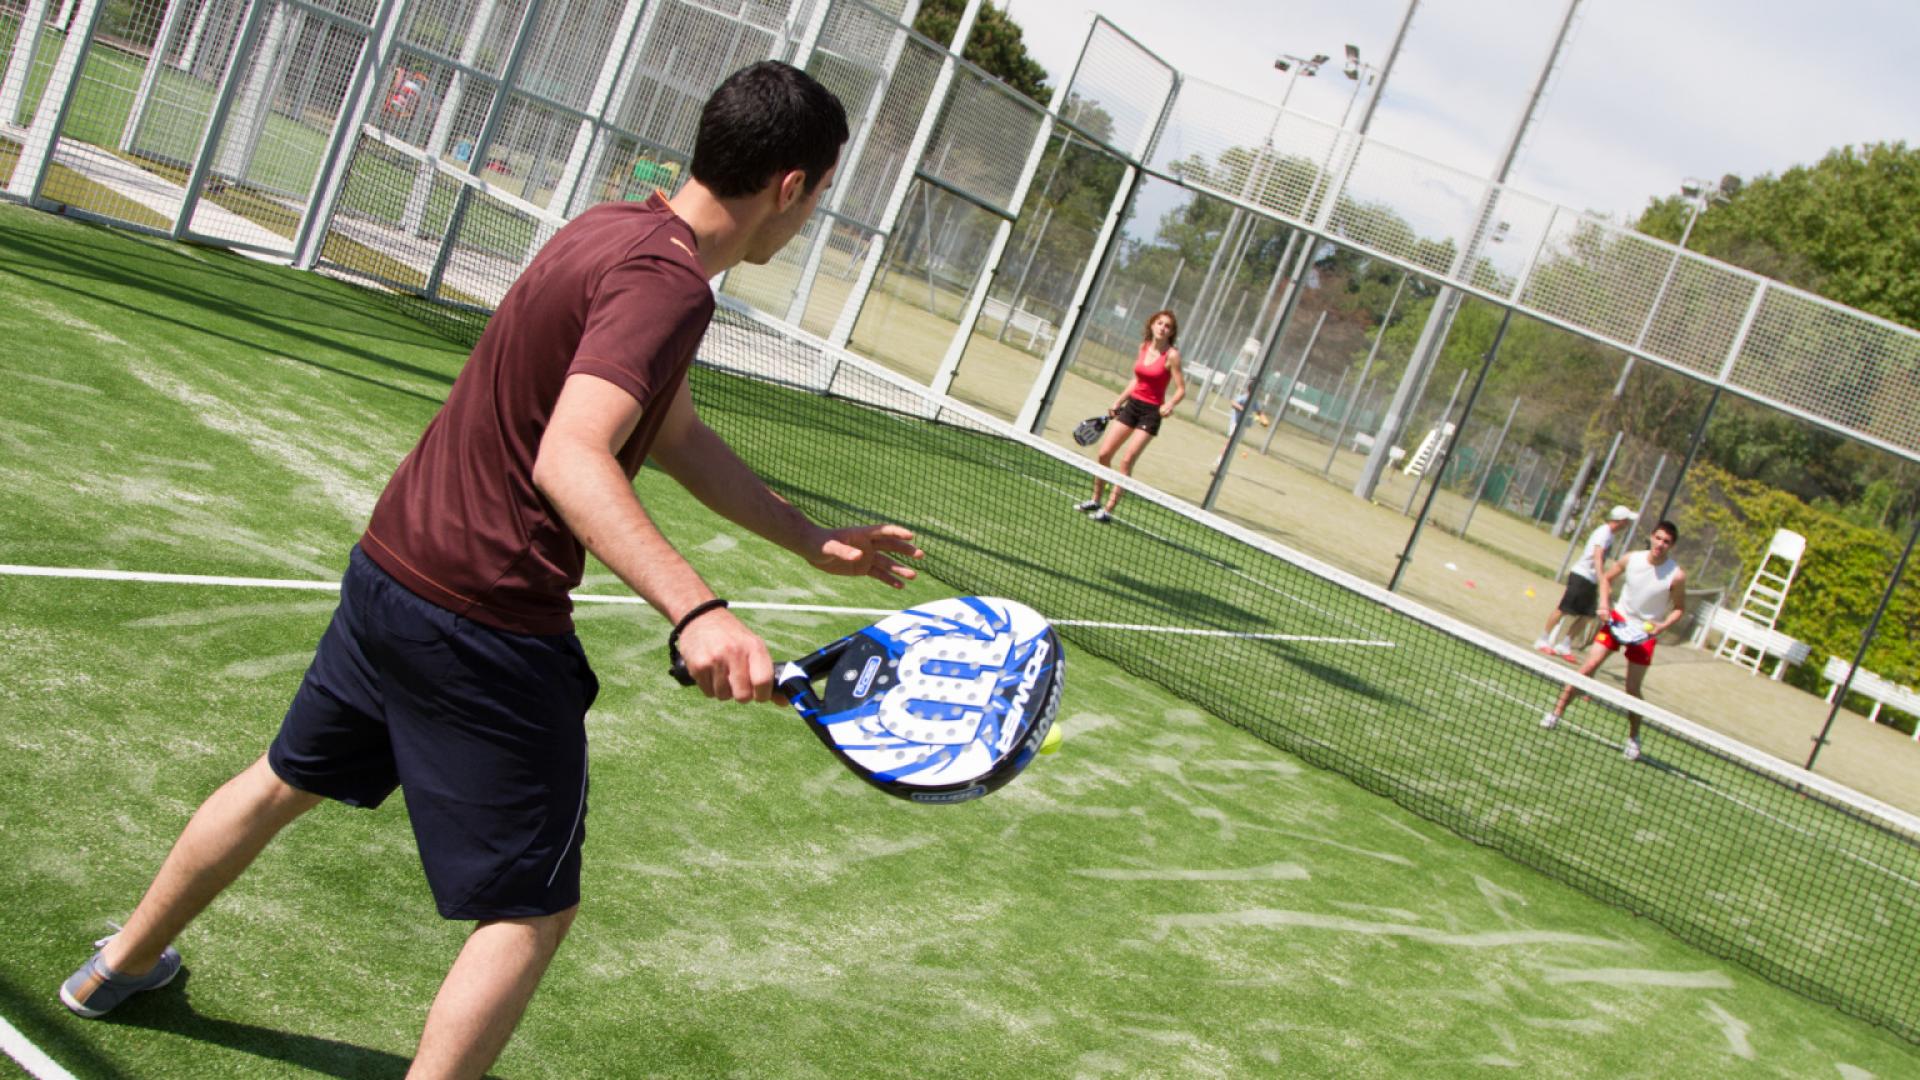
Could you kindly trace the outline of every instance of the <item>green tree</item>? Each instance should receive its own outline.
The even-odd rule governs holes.
[[[1050,100],[1051,92],[1046,71],[1027,51],[1021,27],[1011,21],[1004,9],[984,2],[970,36],[962,51],[962,56],[1029,98],[1044,105]],[[942,45],[950,45],[964,6],[963,0],[924,0],[912,25],[915,31]]]

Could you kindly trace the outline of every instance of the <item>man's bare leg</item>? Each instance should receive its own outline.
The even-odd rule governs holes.
[[[1603,645],[1595,644],[1589,648],[1588,656],[1579,670],[1581,676],[1590,676],[1602,665],[1610,651]],[[1567,684],[1563,688],[1551,713],[1557,717],[1563,715],[1566,708],[1578,690],[1573,684]]]
[[[271,770],[264,755],[213,793],[192,817],[125,926],[103,950],[102,959],[116,973],[137,977],[152,969],[164,949],[216,896],[235,880],[283,827],[320,802],[322,797],[291,788]]]
[[[482,1077],[502,1052],[578,911],[577,906],[554,915],[480,922],[468,939],[434,999],[409,1076],[410,1080]]]

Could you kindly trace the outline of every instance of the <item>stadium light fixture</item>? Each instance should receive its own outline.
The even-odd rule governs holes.
[[[1350,79],[1359,80],[1362,66],[1359,57],[1359,48],[1350,43],[1345,46],[1345,61],[1342,72]]]

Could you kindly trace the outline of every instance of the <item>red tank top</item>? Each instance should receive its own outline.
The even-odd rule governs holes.
[[[1151,355],[1151,343],[1143,343],[1134,370],[1134,381],[1128,392],[1130,396],[1144,403],[1157,406],[1163,404],[1165,392],[1171,378],[1171,372],[1164,352]]]

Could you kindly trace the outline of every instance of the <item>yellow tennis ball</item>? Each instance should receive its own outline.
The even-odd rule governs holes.
[[[1063,740],[1062,727],[1056,723],[1050,727],[1040,746],[1039,753],[1044,754],[1053,754],[1058,750]]]
[[[1532,599],[1535,595],[1535,591],[1531,588],[1527,588],[1525,591],[1525,596]]]
[[[1656,624],[1652,621],[1646,621],[1643,625],[1643,629],[1650,634],[1654,633],[1656,629]]]

